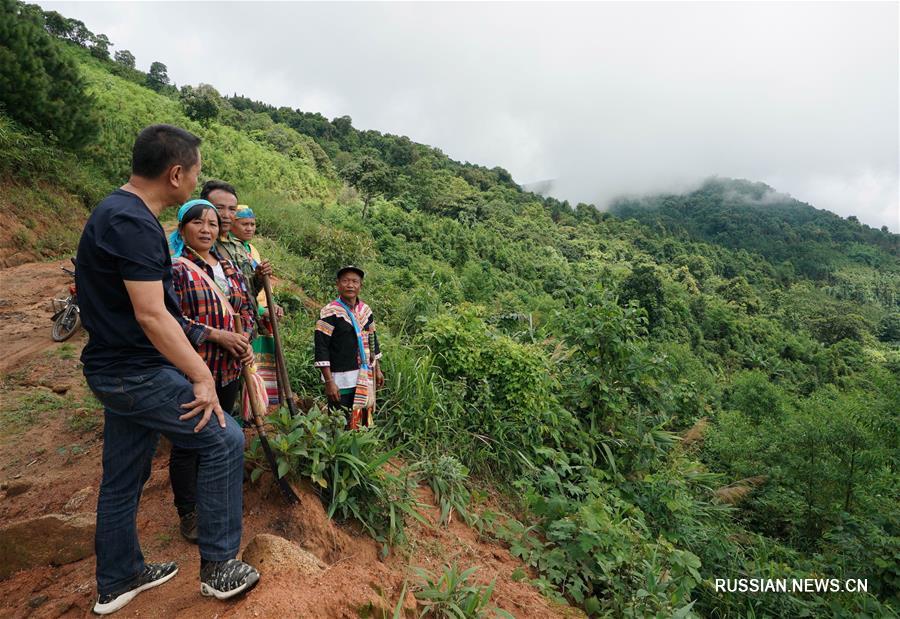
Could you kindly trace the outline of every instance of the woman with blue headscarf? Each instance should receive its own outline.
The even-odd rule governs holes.
[[[219,255],[214,246],[219,234],[220,221],[217,209],[207,200],[191,200],[183,205],[178,211],[178,227],[168,238],[173,257],[173,286],[189,329],[202,329],[202,335],[195,339],[199,353],[208,366],[216,382],[216,389],[222,409],[228,413],[232,412],[240,390],[240,377],[242,366],[253,362],[253,351],[250,343],[255,329],[255,312],[246,281],[240,270]],[[195,452],[180,450],[173,446],[170,459],[170,477],[181,522],[181,534],[191,541],[196,541],[196,516],[197,456]]]

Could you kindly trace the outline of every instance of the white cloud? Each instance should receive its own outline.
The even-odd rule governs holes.
[[[900,208],[897,203],[900,190],[897,174],[888,170],[874,170],[868,169],[841,175],[816,175],[799,181],[789,193],[797,199],[828,210],[843,216],[856,215],[865,223],[878,227],[885,224],[893,231],[900,230]],[[784,186],[792,182],[785,180],[780,184]],[[864,218],[859,213],[866,213],[868,217]]]
[[[712,175],[760,180],[817,206],[900,232],[897,180],[900,163],[898,4],[813,2],[691,3],[82,3],[39,2],[43,6],[83,20],[91,30],[108,34],[118,49],[129,48],[145,69],[153,59],[167,63],[170,77],[179,84],[210,83],[224,93],[239,93],[268,102],[336,116],[351,115],[357,127],[399,134],[437,147],[456,159],[509,169],[521,184],[553,177],[556,197],[603,204],[615,195],[685,187]]]

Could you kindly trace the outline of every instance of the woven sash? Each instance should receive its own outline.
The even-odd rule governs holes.
[[[365,349],[362,330],[353,311],[338,297],[337,302],[343,309],[349,318],[356,334],[359,351],[360,364],[351,412],[350,429],[357,429],[361,422],[368,427],[373,423],[371,417],[375,406],[376,399],[373,368],[369,365]],[[366,421],[362,421],[363,413],[366,417]]]

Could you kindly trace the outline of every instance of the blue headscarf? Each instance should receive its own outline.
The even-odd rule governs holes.
[[[168,240],[169,246],[173,257],[179,257],[183,254],[185,246],[183,238],[178,227],[169,235]],[[179,227],[187,213],[194,207],[198,205],[205,205],[215,210],[215,206],[207,200],[201,199],[194,199],[183,204],[179,209],[177,217]]]
[[[243,205],[238,205],[237,211],[234,219],[242,219],[244,218],[255,219],[255,214],[249,206]]]

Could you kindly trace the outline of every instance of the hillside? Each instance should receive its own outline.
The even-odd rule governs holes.
[[[662,195],[636,199],[623,198],[616,201],[609,210],[621,218],[633,218],[676,236],[714,243],[759,254],[775,265],[785,264],[801,276],[817,280],[826,279],[844,267],[859,265],[896,272],[897,260],[900,255],[900,236],[890,233],[886,226],[879,230],[873,229],[852,217],[845,219],[827,211],[818,209],[789,197],[764,184],[739,180],[714,178],[706,180],[699,189],[682,195]]]
[[[174,122],[202,136],[203,177],[229,179],[258,214],[260,253],[273,261],[279,280],[276,292],[289,313],[284,328],[292,387],[309,403],[323,402],[310,348],[316,307],[332,296],[334,268],[351,261],[367,269],[364,298],[375,310],[385,351],[385,378],[376,433],[341,433],[313,411],[294,420],[280,412],[270,418],[274,442],[292,478],[315,485],[324,475],[310,456],[354,451],[368,464],[355,472],[368,483],[315,497],[370,554],[388,550],[392,607],[406,574],[413,589],[422,586],[408,566],[424,556],[455,558],[462,569],[489,561],[490,549],[459,556],[445,530],[427,541],[407,511],[423,486],[440,490],[434,499],[467,523],[465,538],[495,545],[509,569],[500,574],[502,590],[521,584],[542,609],[549,599],[578,606],[591,616],[891,616],[898,612],[900,533],[897,470],[900,440],[900,322],[897,237],[779,197],[753,183],[716,180],[687,195],[623,199],[611,215],[522,191],[505,170],[463,164],[406,138],[355,129],[350,118],[326,119],[317,113],[267,106],[246,97],[223,98],[210,86],[176,88],[97,51],[99,36],[74,43],[65,26],[52,42],[74,64],[100,123],[84,144],[64,146],[42,138],[49,129],[0,114],[0,214],[17,222],[0,240],[30,260],[64,256],[74,248],[78,222],[105,192],[124,181],[133,134],[150,122]],[[868,579],[868,593],[746,594],[716,592],[713,581],[723,577]],[[4,476],[21,471],[31,459],[18,451],[19,433],[2,447]],[[2,394],[13,403],[30,401],[25,382],[5,382]],[[277,528],[271,505],[252,515],[255,532]],[[25,571],[0,587],[7,592],[38,577]],[[532,608],[513,607],[496,596],[491,600],[519,616],[533,616]],[[265,468],[253,447],[249,449],[256,476]],[[247,491],[253,498],[268,484],[266,475]],[[24,417],[26,432],[37,432],[39,417]],[[42,486],[33,505],[53,504]],[[248,595],[246,609],[269,592]],[[342,480],[326,477],[329,490]]]
[[[91,529],[85,526],[67,531],[64,539],[53,538],[58,533],[42,518],[51,513],[77,519],[80,513],[92,519],[101,469],[102,415],[82,379],[78,353],[87,338],[81,330],[67,343],[55,344],[47,337],[50,314],[46,296],[65,289],[67,279],[56,262],[25,264],[1,271],[5,281],[16,282],[16,293],[0,292],[0,397],[4,403],[0,433],[0,474],[2,478],[0,514],[7,525],[0,534],[0,552],[5,560],[0,576],[0,613],[5,617],[68,617],[89,615],[94,601]],[[377,542],[351,526],[338,525],[327,517],[322,503],[310,484],[299,485],[303,503],[292,507],[284,503],[269,476],[246,487],[243,549],[259,534],[273,534],[292,540],[309,552],[300,568],[287,560],[273,562],[279,555],[271,553],[265,559],[274,563],[262,566],[264,580],[254,593],[229,606],[200,596],[195,575],[199,569],[196,547],[181,540],[172,506],[168,475],[168,444],[165,440],[153,460],[153,471],[143,493],[139,521],[143,550],[148,557],[178,561],[183,573],[156,596],[141,596],[116,616],[187,617],[305,616],[309,617],[390,616],[399,601],[407,618],[416,601],[409,589],[409,564],[439,572],[445,563],[480,566],[474,580],[480,587],[494,582],[494,603],[514,613],[547,618],[581,616],[576,610],[544,600],[536,589],[512,574],[525,568],[502,547],[455,518],[447,527],[439,524],[440,511],[433,493],[425,486],[416,492],[427,524],[414,523],[408,532],[409,542],[404,549],[381,560]],[[75,560],[23,570],[21,550],[10,543],[21,540],[22,533],[9,533],[20,523],[31,523],[31,553],[46,553],[48,543],[76,549]]]

